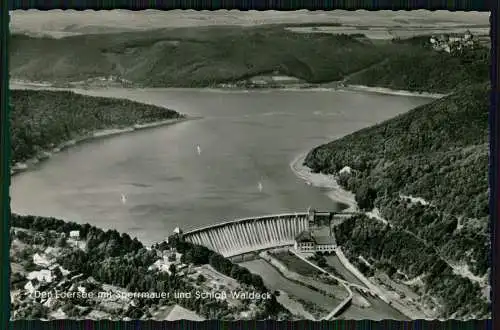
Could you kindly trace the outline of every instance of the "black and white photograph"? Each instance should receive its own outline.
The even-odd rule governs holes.
[[[488,12],[414,11],[307,11],[83,10],[12,10],[10,14],[9,56],[11,155],[10,283],[12,320],[92,319],[129,320],[403,320],[491,319],[488,162],[489,152],[488,121],[490,82],[490,25]]]

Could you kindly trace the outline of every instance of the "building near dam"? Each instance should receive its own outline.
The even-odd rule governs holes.
[[[294,247],[297,251],[307,253],[313,253],[317,252],[328,253],[334,252],[336,247],[336,242],[334,236],[319,235],[315,235],[313,231],[304,230],[295,238]]]

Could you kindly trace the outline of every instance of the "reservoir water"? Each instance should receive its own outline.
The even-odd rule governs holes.
[[[186,114],[203,118],[172,125],[139,131],[84,143],[57,154],[34,170],[13,177],[11,186],[12,212],[50,216],[82,223],[86,222],[105,229],[113,228],[121,232],[126,232],[147,244],[162,240],[177,226],[187,229],[241,217],[286,212],[303,211],[310,206],[323,210],[339,208],[321,189],[308,185],[290,170],[289,164],[298,155],[316,146],[398,115],[430,101],[424,98],[356,92],[320,90],[223,91],[203,89],[104,89],[79,91],[89,95],[126,98],[167,107]]]

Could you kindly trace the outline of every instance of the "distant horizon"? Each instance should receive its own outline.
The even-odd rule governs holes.
[[[163,28],[194,27],[222,25],[249,26],[267,24],[328,23],[337,23],[345,25],[413,28],[418,27],[434,28],[466,26],[488,26],[490,13],[486,12],[459,12],[418,10],[414,11],[382,11],[372,12],[364,10],[352,11],[339,10],[331,11],[314,11],[300,10],[291,12],[273,11],[249,11],[227,10],[211,11],[177,10],[168,11],[152,10],[137,11],[123,10],[101,11],[87,10],[83,11],[69,10],[53,10],[49,11],[31,10],[15,10],[10,12],[11,20],[10,28],[12,33],[28,33],[61,36],[79,34],[122,32]]]

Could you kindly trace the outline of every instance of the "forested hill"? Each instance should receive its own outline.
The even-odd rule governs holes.
[[[442,51],[433,51],[426,35],[406,40],[394,40],[393,45],[400,48],[378,64],[352,75],[345,80],[349,84],[389,88],[399,90],[422,91],[436,93],[447,93],[479,83],[489,81],[490,53],[488,49],[477,44],[473,47],[464,49],[460,52],[447,53]]]
[[[324,33],[299,33],[286,30],[287,25],[265,25],[252,27],[222,26],[179,28],[140,32],[131,32],[73,36],[57,39],[37,37],[15,34],[10,36],[10,74],[13,79],[59,83],[79,82],[102,78],[112,78],[119,82],[139,86],[162,87],[197,87],[237,82],[254,76],[276,73],[295,77],[309,83],[321,83],[345,80],[350,84],[355,84],[434,92],[448,92],[460,87],[488,80],[488,66],[482,66],[490,60],[488,50],[480,48],[464,56],[457,57],[431,49],[427,44],[429,36],[406,40],[388,40],[375,42],[361,35],[336,35]]]
[[[12,35],[10,42],[10,73],[12,78],[36,81],[74,82],[93,78],[114,76],[138,85],[156,87],[178,86],[183,87],[208,86],[219,83],[233,82],[256,75],[270,73],[276,71],[312,82],[333,81],[380,61],[389,54],[389,50],[359,41],[352,37],[321,34],[305,34],[288,31],[282,26],[247,27],[227,26],[180,28],[153,31],[74,36],[59,39],[31,37],[23,35]]]
[[[469,317],[486,315],[487,305],[485,298],[480,298],[482,288],[487,282],[488,259],[489,255],[488,137],[489,82],[463,88],[450,95],[375,126],[364,129],[314,149],[306,157],[305,164],[316,172],[336,174],[345,166],[353,168],[352,174],[338,176],[339,183],[348,190],[355,192],[358,205],[365,210],[379,209],[381,216],[390,223],[390,229],[378,220],[352,219],[338,228],[337,235],[347,255],[355,260],[360,254],[380,269],[402,272],[408,279],[422,276],[426,285],[423,292],[439,298],[443,308],[440,314],[444,317]],[[462,277],[450,265],[465,266],[476,278]],[[480,286],[477,278],[482,278]],[[465,288],[457,292],[458,287]]]
[[[141,124],[184,117],[182,115],[172,110],[122,99],[117,99],[85,96],[71,92],[55,91],[12,90],[10,94],[12,106],[10,110],[11,126],[11,159],[13,164],[38,156],[42,151],[49,151],[60,144],[92,133],[98,130],[127,127],[137,124]]]
[[[305,164],[315,172],[336,173],[344,166],[349,166],[356,170],[352,177],[340,177],[340,183],[349,190],[374,197],[364,200],[367,208],[373,207],[372,199],[385,215],[422,235],[447,251],[455,259],[468,259],[475,262],[475,272],[482,275],[486,271],[487,254],[488,184],[488,137],[489,83],[472,86],[375,126],[358,131],[343,138],[315,148],[306,157]],[[413,216],[395,213],[406,200],[399,195],[419,197],[430,203],[427,214],[432,214],[431,218],[419,219],[417,223]],[[449,235],[464,235],[469,230],[464,241],[443,239]],[[474,253],[460,254],[474,247]],[[461,230],[454,230],[459,220]],[[437,221],[436,217],[445,218],[444,222]]]

